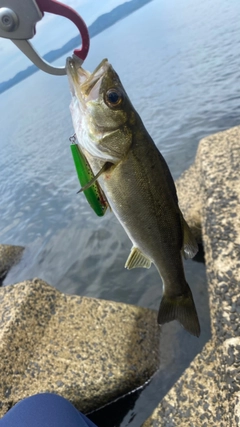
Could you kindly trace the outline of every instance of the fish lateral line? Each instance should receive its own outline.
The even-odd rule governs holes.
[[[94,176],[93,177],[90,181],[77,192],[77,194],[87,190],[88,189],[93,185],[94,185],[97,180],[101,175],[112,167],[113,163],[109,162],[106,162],[102,167],[98,173]]]

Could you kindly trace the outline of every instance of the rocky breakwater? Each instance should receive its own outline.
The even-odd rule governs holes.
[[[212,338],[206,345],[158,406],[149,419],[144,423],[144,427],[211,427],[235,427],[240,426],[240,285],[240,126],[212,135],[200,141],[195,162],[183,175],[178,181],[177,186],[181,207],[198,240],[202,240],[204,246],[208,283]]]
[[[84,297],[63,294],[39,279],[0,288],[0,416],[4,415],[13,405],[23,398],[37,393],[46,392],[56,393],[70,400],[81,411],[88,412],[98,408],[144,384],[159,367],[159,327],[156,321],[156,312],[151,310],[124,304]]]

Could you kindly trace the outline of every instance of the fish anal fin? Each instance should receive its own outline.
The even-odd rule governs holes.
[[[142,253],[137,247],[133,247],[126,262],[125,267],[125,268],[129,269],[138,268],[150,268],[151,266],[151,260]]]
[[[183,256],[185,259],[192,258],[197,254],[198,250],[198,245],[192,233],[190,228],[184,218],[182,217],[181,219],[183,235],[183,246],[181,251]]]
[[[172,296],[163,295],[160,305],[158,316],[158,323],[161,324],[167,323],[173,320],[178,320],[183,327],[191,334],[195,336],[199,337],[200,333],[200,327],[198,317],[192,295],[189,286],[188,291],[184,295],[174,297]]]

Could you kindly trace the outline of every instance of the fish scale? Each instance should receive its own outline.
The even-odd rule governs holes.
[[[133,142],[130,153],[125,160],[115,167],[109,179],[105,180],[103,174],[100,180],[100,184],[106,193],[110,204],[113,211],[122,224],[134,245],[140,249],[156,266],[161,273],[162,278],[165,283],[168,281],[168,276],[173,274],[172,258],[173,260],[181,250],[183,242],[183,235],[181,230],[179,213],[173,200],[170,195],[168,200],[162,197],[162,175],[161,160],[157,154],[155,145],[150,141],[153,152],[151,157],[149,154],[149,150],[143,167],[141,162],[141,168],[137,157]],[[156,173],[152,176],[146,174],[146,168],[151,171],[152,157],[156,168]],[[172,232],[172,222],[179,222],[179,226],[173,234]],[[166,267],[169,274],[165,276],[163,273]],[[164,258],[164,262],[162,268],[159,266]],[[129,179],[130,185],[126,186],[125,184]],[[167,255],[167,259],[165,261],[165,255]],[[131,172],[135,169],[135,173]]]
[[[141,119],[131,103],[126,93],[117,74],[107,60],[103,60],[92,74],[88,73],[79,66],[78,62],[69,57],[66,65],[72,96],[71,110],[74,128],[86,157],[104,193],[111,208],[132,242],[133,246],[125,265],[128,269],[140,267],[149,268],[152,262],[159,272],[163,283],[163,293],[158,314],[158,323],[162,324],[177,319],[186,330],[196,336],[200,336],[200,327],[196,310],[191,291],[185,279],[182,256],[189,258],[194,256],[198,249],[196,242],[179,208],[175,185],[167,164],[146,130]],[[88,185],[93,184],[94,178]]]

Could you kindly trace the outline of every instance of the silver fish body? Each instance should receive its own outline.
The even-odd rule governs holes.
[[[197,251],[196,243],[178,205],[178,201],[174,182],[166,162],[147,132],[139,116],[133,107],[117,75],[107,60],[102,61],[93,74],[87,73],[78,66],[77,61],[69,59],[67,63],[67,67],[73,99],[71,108],[74,127],[80,144],[95,174],[103,169],[98,181],[104,192],[111,208],[133,243],[133,247],[126,263],[126,268],[144,267],[149,268],[152,262],[158,270],[163,282],[163,294],[158,315],[158,322],[162,324],[177,319],[192,335],[200,336],[200,326],[191,291],[186,281],[183,267],[182,256],[191,257],[195,255]]]

